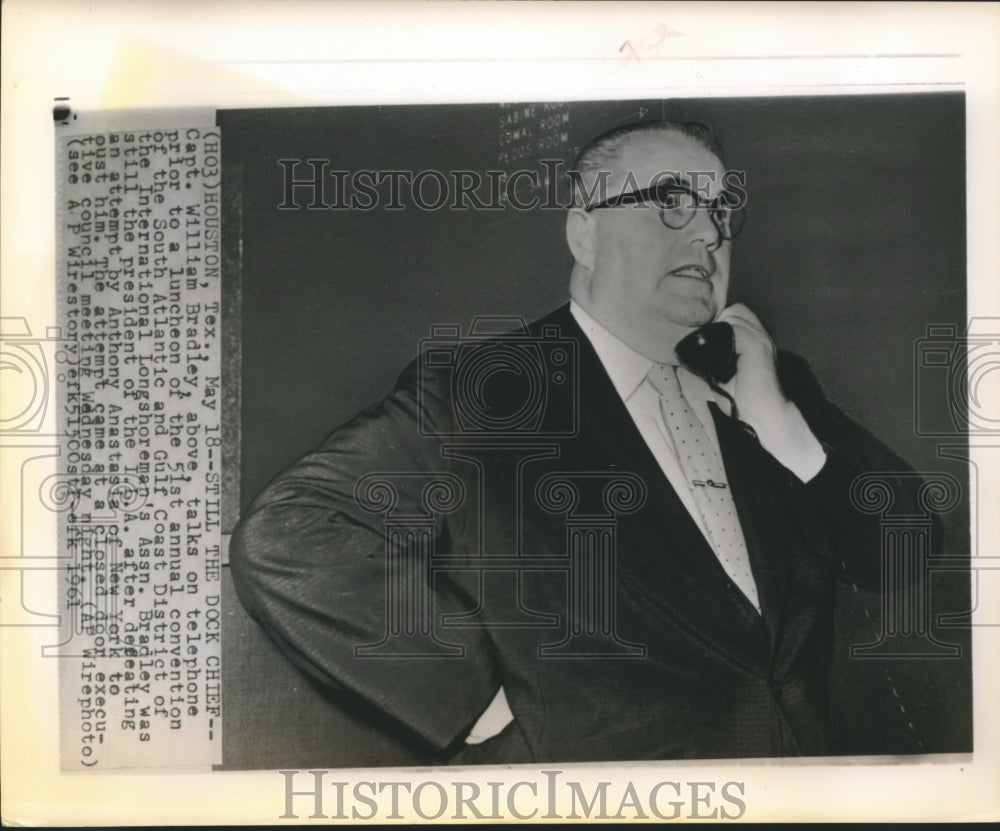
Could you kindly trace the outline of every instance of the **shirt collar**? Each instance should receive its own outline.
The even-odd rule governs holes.
[[[591,343],[609,376],[616,390],[623,401],[628,401],[640,386],[655,362],[640,354],[622,341],[603,326],[578,303],[571,299],[570,304],[570,311]]]

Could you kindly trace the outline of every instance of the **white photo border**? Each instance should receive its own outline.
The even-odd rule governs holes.
[[[676,97],[844,94],[920,91],[964,91],[967,110],[969,317],[1000,317],[998,219],[1000,114],[996,57],[1000,49],[1000,7],[993,4],[602,4],[363,4],[180,2],[86,4],[14,0],[5,4],[2,59],[2,315],[24,317],[37,332],[55,323],[52,99],[67,96],[78,110],[564,100]],[[56,662],[39,658],[51,635],[44,627],[0,626],[3,820],[11,824],[106,825],[285,822],[285,778],[276,771],[82,774],[59,773]],[[864,760],[797,760],[561,766],[591,794],[600,780],[632,781],[640,791],[662,780],[744,783],[745,820],[973,820],[999,817],[1000,708],[996,702],[1000,629],[979,626],[973,631],[975,752],[970,756]],[[476,782],[542,780],[541,768],[338,771],[327,780]],[[0,557],[8,557],[23,533],[41,553],[55,548],[52,515],[0,518]],[[980,506],[996,504],[997,472],[986,452],[979,454]],[[22,601],[42,610],[54,605],[55,577],[38,580]],[[0,597],[21,596],[20,571],[0,569]],[[996,522],[983,510],[980,546],[996,544]],[[998,597],[982,598],[979,620],[995,619]],[[4,466],[0,491],[16,486],[17,471]],[[379,817],[389,817],[389,792],[378,795]],[[299,823],[311,814],[307,797],[298,808]]]

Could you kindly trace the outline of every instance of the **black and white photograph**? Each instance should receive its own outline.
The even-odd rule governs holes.
[[[936,440],[918,429],[948,419],[947,366],[915,366],[915,347],[954,348],[927,335],[928,324],[961,332],[965,305],[964,108],[961,94],[713,100],[662,100],[221,112],[218,122],[241,213],[223,236],[240,239],[240,515],[228,553],[237,606],[226,597],[225,710],[247,715],[224,733],[224,763],[267,766],[562,762],[964,752],[971,750],[970,652],[967,628],[939,624],[968,612],[968,507],[962,504],[968,461],[935,458]],[[916,382],[943,386],[923,403],[910,392]]]
[[[53,1],[65,15],[52,29],[48,64],[5,50],[5,89],[31,129],[4,127],[2,378],[3,569],[3,820],[16,824],[633,821],[996,818],[988,787],[997,763],[995,473],[999,309],[995,301],[996,80],[983,73],[996,11],[928,4],[922,25],[889,31],[898,14],[877,5],[786,11],[765,3],[700,11],[687,4],[430,4],[419,14],[395,5],[304,7],[298,19],[262,4],[240,19],[231,3],[95,11],[93,38],[71,40],[84,18]],[[36,15],[13,3],[25,43],[40,34]]]

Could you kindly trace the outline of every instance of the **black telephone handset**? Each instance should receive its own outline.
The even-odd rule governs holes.
[[[752,427],[741,420],[736,403],[732,396],[719,386],[733,378],[737,370],[738,355],[735,348],[735,333],[731,324],[723,321],[718,321],[706,325],[686,336],[676,345],[675,352],[680,362],[692,372],[705,380],[714,391],[727,399],[731,406],[730,415],[752,436],[756,438],[757,434]]]
[[[675,350],[678,359],[690,370],[714,387],[729,381],[736,373],[738,356],[735,350],[735,334],[731,324],[724,322],[715,322],[706,325],[689,334],[678,343]]]

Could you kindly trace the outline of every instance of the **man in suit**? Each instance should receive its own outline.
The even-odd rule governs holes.
[[[780,353],[751,310],[727,304],[731,248],[741,205],[718,145],[704,126],[661,122],[624,127],[593,140],[577,158],[575,199],[567,214],[566,237],[573,259],[569,303],[519,334],[442,343],[406,369],[389,396],[332,433],[322,445],[279,475],[251,506],[234,534],[230,560],[240,600],[298,667],[335,694],[349,698],[426,746],[430,758],[462,762],[531,762],[820,755],[830,752],[829,669],[836,581],[876,586],[881,578],[878,522],[851,505],[850,484],[860,473],[909,469],[898,457],[826,401],[802,361]],[[681,364],[675,350],[681,339],[710,322],[730,323],[737,357],[735,375],[704,379]],[[521,360],[539,371],[504,371]]]

